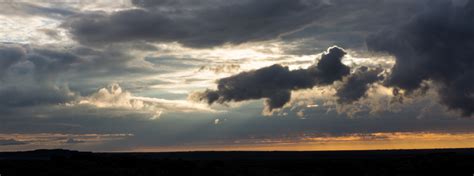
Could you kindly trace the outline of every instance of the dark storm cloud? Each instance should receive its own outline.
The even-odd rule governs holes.
[[[418,12],[423,9],[430,0],[349,0],[328,0],[328,5],[324,7],[323,15],[316,19],[313,24],[299,31],[282,37],[283,41],[295,43],[291,47],[285,48],[285,53],[300,55],[308,55],[323,50],[328,46],[336,45],[355,50],[366,50],[365,40],[369,34],[380,30],[385,27],[399,24],[405,22]]]
[[[236,44],[254,41],[262,41],[280,38],[285,41],[296,41],[295,46],[286,48],[287,52],[293,54],[305,54],[319,52],[329,46],[336,45],[353,48],[365,49],[365,39],[367,35],[384,27],[404,22],[423,9],[430,0],[409,1],[405,0],[355,0],[351,1],[343,0],[206,0],[199,1],[186,0],[133,0],[132,3],[138,8],[119,11],[114,13],[86,12],[78,14],[64,22],[63,26],[68,29],[74,38],[83,44],[107,45],[111,43],[137,41],[164,42],[177,42],[189,47],[201,48],[219,46],[227,43]]]
[[[420,14],[406,24],[398,27],[389,28],[371,36],[367,40],[367,45],[371,50],[392,53],[396,58],[396,63],[386,83],[389,86],[397,87],[408,91],[409,93],[419,89],[424,81],[433,81],[437,87],[441,103],[445,104],[448,108],[461,111],[464,116],[468,116],[473,115],[474,111],[474,10],[474,1],[469,1],[467,5],[463,6],[456,6],[450,1],[434,1],[428,9]]]
[[[107,44],[117,42],[139,41],[172,42],[176,41],[186,46],[199,48],[216,46],[228,43],[238,44],[250,41],[257,41],[273,39],[284,33],[299,29],[311,22],[324,10],[322,1],[288,0],[243,0],[245,1],[224,2],[208,3],[203,8],[195,9],[182,9],[186,7],[191,7],[192,1],[173,2],[169,1],[143,1],[137,4],[142,4],[145,8],[126,10],[110,14],[102,13],[84,14],[75,16],[62,25],[68,29],[75,39],[84,44]],[[187,3],[176,10],[152,8],[152,7],[171,3]],[[151,2],[152,6],[145,5]]]
[[[218,90],[208,90],[204,92],[191,95],[191,98],[210,103],[223,103],[231,101],[242,101],[256,99],[266,98],[266,108],[270,111],[274,109],[283,107],[290,99],[292,90],[305,89],[309,89],[315,86],[331,85],[334,81],[340,80],[350,72],[350,68],[341,63],[341,60],[346,53],[343,49],[334,46],[321,56],[321,60],[316,64],[306,69],[290,70],[286,67],[277,64],[256,70],[242,73],[226,78],[221,79],[217,81],[218,86]]]
[[[366,95],[367,90],[369,89],[372,84],[383,79],[383,76],[379,75],[382,73],[383,69],[380,68],[370,69],[364,66],[359,68],[356,72],[347,77],[342,86],[337,89],[336,95],[338,99],[338,103],[346,104],[351,103],[358,100]]]

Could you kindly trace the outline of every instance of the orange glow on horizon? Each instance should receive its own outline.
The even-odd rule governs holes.
[[[296,141],[274,140],[265,140],[243,143],[235,143],[230,145],[226,144],[220,145],[189,145],[166,147],[145,147],[132,150],[134,152],[160,152],[183,151],[327,151],[350,150],[385,150],[408,149],[429,149],[452,148],[474,148],[474,133],[444,133],[422,132],[418,133],[410,132],[398,132],[394,133],[386,133],[358,134],[334,137],[307,137]]]

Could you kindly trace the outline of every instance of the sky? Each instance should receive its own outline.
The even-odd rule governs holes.
[[[10,151],[61,148],[74,150],[114,152],[123,151],[143,152],[221,150],[356,150],[379,149],[453,148],[474,147],[474,1],[463,0],[192,0],[0,0],[0,119],[0,151]]]

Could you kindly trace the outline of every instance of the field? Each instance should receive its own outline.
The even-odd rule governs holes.
[[[442,175],[451,176],[474,175],[474,149],[441,149],[439,150],[393,150],[361,151],[332,151],[310,152],[185,152],[163,153],[98,153],[61,150],[41,150],[22,152],[10,152],[0,153],[0,172],[1,176],[25,175],[37,176],[46,175],[93,175],[97,174],[104,175],[183,175],[187,176],[198,175],[250,175],[261,176],[270,175],[274,176],[297,175],[371,175],[375,176],[392,175]]]

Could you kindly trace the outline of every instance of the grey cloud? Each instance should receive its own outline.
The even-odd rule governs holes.
[[[85,143],[85,141],[79,140],[73,138],[69,138],[63,143],[70,144],[76,144]]]
[[[143,58],[138,58],[133,55],[129,54],[133,51],[132,46],[127,46],[114,45],[103,48],[83,47],[76,47],[66,51],[81,58],[84,61],[75,65],[73,68],[76,74],[80,78],[85,78],[115,77],[127,75],[145,74],[149,74],[158,71],[153,69],[134,66],[131,66],[130,63],[136,59],[141,59]],[[140,48],[137,50],[141,50],[145,48]]]
[[[0,45],[0,78],[2,78],[8,68],[13,65],[23,60],[26,55],[26,54],[25,50],[21,47],[14,46],[10,46]]]
[[[9,2],[0,2],[0,8],[2,8],[2,10],[0,14],[12,15],[21,16],[42,16],[55,19],[62,19],[69,16],[75,15],[77,13],[74,9],[66,8],[50,7],[42,5],[38,5],[33,3],[21,2],[11,1]]]
[[[36,31],[41,32],[50,37],[54,39],[60,39],[61,36],[60,35],[58,30],[53,29],[41,28],[43,29],[39,29]]]
[[[90,74],[97,77],[102,76],[132,73],[136,72],[148,72],[153,71],[146,68],[135,68],[127,64],[135,59],[141,59],[128,54],[133,51],[135,45],[114,45],[103,48],[96,48],[81,46],[64,47],[54,46],[45,46],[27,45],[12,44],[8,45],[0,45],[0,55],[1,59],[0,66],[5,71],[9,69],[19,71],[25,73],[29,71],[34,73],[34,76],[41,81],[52,80],[60,73],[75,72],[82,76]],[[141,48],[147,46],[141,46],[136,50],[145,50],[153,48]],[[15,66],[14,63],[18,64],[19,61],[24,62],[22,66]]]
[[[194,10],[183,10],[165,11],[153,8],[134,9],[121,11],[112,14],[98,13],[77,15],[66,22],[62,25],[68,29],[75,39],[84,44],[105,44],[117,42],[139,41],[170,42],[176,41],[186,46],[199,48],[216,46],[228,43],[237,44],[252,41],[257,41],[273,39],[282,34],[301,28],[314,20],[325,5],[320,1],[288,0],[244,0],[246,1],[222,2],[206,6],[206,8]],[[144,3],[161,4],[169,1],[144,1]],[[193,1],[185,1],[189,3]]]
[[[54,81],[59,73],[67,70],[74,66],[74,64],[81,62],[81,58],[76,55],[70,53],[46,49],[33,49],[27,59],[34,64],[34,75],[38,81]]]
[[[66,51],[63,51],[51,49],[47,49],[40,47],[32,47],[27,45],[11,44],[0,45],[0,68],[2,68],[2,72],[5,73],[10,71],[13,75],[9,75],[13,77],[21,75],[29,74],[37,79],[38,82],[42,84],[46,84],[54,79],[58,74],[60,72],[67,70],[77,63],[81,62],[81,58],[76,55],[70,53]]]
[[[24,145],[28,144],[28,142],[20,141],[18,141],[14,139],[8,139],[4,140],[0,139],[0,146],[4,146],[17,145]]]
[[[53,18],[61,18],[74,15],[76,12],[70,9],[62,8],[58,8],[41,6],[37,5],[24,3],[21,8],[22,8],[27,12],[31,14],[37,15],[41,15],[46,16]]]
[[[67,53],[44,49],[38,49],[25,46],[11,44],[13,45],[0,45],[0,65],[2,76],[2,83],[0,86],[0,109],[15,107],[33,106],[38,105],[57,104],[66,102],[74,98],[75,95],[65,86],[56,86],[57,77],[62,72],[68,69],[80,59],[73,55]]]
[[[338,88],[336,94],[338,103],[342,103],[344,104],[351,103],[358,100],[366,95],[366,93],[372,84],[383,79],[383,76],[379,75],[382,73],[383,69],[380,68],[370,69],[364,66],[359,68],[356,72],[347,77],[341,87]]]
[[[472,80],[474,80],[474,20],[474,1],[470,1],[464,6],[455,5],[450,1],[441,0],[439,1],[434,1],[429,8],[405,24],[397,27],[392,27],[370,36],[367,40],[367,46],[374,51],[386,52],[392,54],[396,57],[396,64],[393,68],[391,74],[388,78],[386,85],[400,88],[405,90],[409,93],[419,89],[424,81],[433,81],[437,87],[441,103],[446,105],[449,109],[461,111],[463,116],[469,116],[474,114],[474,85]]]
[[[295,134],[318,134],[340,135],[354,133],[417,131],[437,131],[446,132],[471,131],[474,121],[467,119],[453,119],[437,111],[432,111],[429,118],[418,119],[419,110],[427,106],[426,104],[409,105],[400,112],[384,112],[375,118],[367,114],[361,114],[361,118],[349,118],[344,114],[339,114],[324,107],[309,108],[305,110],[305,119],[293,117],[289,110],[289,118],[260,118],[260,106],[255,103],[246,105],[222,114],[164,114],[159,120],[151,121],[146,119],[152,115],[134,110],[112,109],[100,109],[88,106],[54,106],[75,97],[64,87],[44,84],[56,84],[67,82],[74,91],[96,88],[105,82],[124,80],[128,82],[137,81],[136,74],[146,74],[152,72],[143,68],[130,67],[127,63],[134,59],[128,53],[129,49],[120,47],[100,48],[78,47],[62,49],[47,46],[39,47],[12,46],[14,47],[0,47],[0,53],[11,53],[0,56],[0,72],[8,73],[0,84],[0,131],[7,133],[42,133],[46,132],[69,133],[132,133],[137,135],[125,141],[117,141],[105,144],[101,151],[134,146],[139,147],[172,146],[196,143],[206,144],[232,142],[257,136],[264,139]],[[200,6],[187,6],[184,11],[179,8],[188,3],[183,0],[155,2],[159,5],[143,5],[139,12],[150,19],[134,19],[148,21],[155,16],[164,16],[172,21],[171,26],[164,26],[162,30],[142,30],[146,34],[176,29],[181,30],[173,36],[153,34],[152,41],[177,41],[189,46],[213,46],[220,43],[231,42],[235,43],[272,38],[286,31],[301,28],[300,21],[281,23],[255,28],[229,30],[235,27],[229,19],[230,13],[217,14],[218,9],[223,9],[229,1],[223,0],[224,4],[217,4],[212,11],[205,12],[200,10],[210,7],[200,2],[191,0]],[[388,2],[393,0],[356,0],[352,1],[338,0],[330,0],[330,10],[325,4],[322,12],[315,10],[315,14],[323,13],[328,14],[322,23],[289,37],[306,38],[313,36],[317,39],[303,44],[307,54],[314,54],[314,48],[342,43],[346,46],[358,46],[359,41],[367,32],[402,21],[423,8],[412,6],[398,5],[405,3],[418,3],[424,0],[394,0],[386,6],[371,6],[371,2]],[[221,96],[232,91],[248,91],[233,97],[227,97],[227,101],[267,98],[268,107],[276,108],[285,104],[291,96],[291,90],[327,84],[338,75],[347,75],[345,67],[339,62],[321,63],[322,70],[331,71],[342,70],[339,74],[313,74],[315,66],[305,70],[293,70],[277,65],[227,78],[222,83],[222,90],[209,90],[204,98],[219,103]],[[460,33],[452,35],[456,38],[465,35],[460,44],[442,47],[426,47],[443,55],[448,60],[457,64],[445,73],[438,73],[433,75],[457,74],[465,73],[464,77],[445,76],[454,80],[444,83],[431,75],[427,80],[433,80],[449,89],[439,89],[442,94],[448,95],[461,106],[473,106],[472,101],[459,101],[459,97],[468,100],[472,95],[472,62],[467,62],[467,57],[472,58],[471,30],[472,23],[464,24],[458,22],[474,18],[457,19],[452,15],[456,10],[447,10],[447,17],[433,23],[445,23],[446,30],[455,30]],[[107,21],[120,13],[111,14],[97,14],[99,22],[103,22],[107,25],[97,24],[100,28],[90,28],[91,32],[87,37],[93,37],[95,29],[100,36],[112,30],[113,35],[122,33],[113,33],[118,28],[107,28],[109,23],[126,30],[137,27],[137,31],[131,31],[131,38],[112,40],[110,35],[99,39],[108,42],[136,40],[147,40],[139,34],[143,27],[131,22],[117,24]],[[348,101],[363,97],[367,84],[375,73],[366,77],[356,74],[348,77],[340,94]],[[411,45],[422,39],[427,35],[438,30],[438,26],[429,26],[420,36],[406,37],[405,29],[396,28],[384,34],[394,34],[390,41],[382,42],[386,47],[393,41],[407,41]],[[424,70],[416,60],[434,55],[416,44],[408,49],[403,48],[390,53],[402,56],[405,51],[427,51],[412,57],[406,60],[415,62],[413,70],[402,69],[408,72]],[[153,58],[155,66],[168,64],[181,69],[181,65],[173,65],[173,58]],[[194,22],[199,17],[216,20],[219,24],[207,24],[212,22]],[[442,34],[438,37],[427,45],[438,46],[444,39]],[[153,46],[143,43],[140,47],[144,50],[155,50]],[[472,11],[461,10],[457,13],[472,17]],[[438,61],[432,63],[431,60],[422,64],[439,67]],[[416,79],[418,71],[406,77],[406,80]],[[217,117],[224,122],[217,126],[212,123]],[[221,29],[224,31],[214,31],[215,36],[204,30],[213,29]],[[200,65],[201,61],[189,61],[189,65],[182,66]],[[469,31],[460,30],[457,26],[468,26]],[[0,145],[14,142],[16,141],[0,140]],[[332,78],[316,80],[315,75]],[[295,16],[291,15],[281,20],[293,20]],[[451,49],[450,55],[444,54],[445,48]],[[198,14],[197,17],[182,17],[190,14]],[[38,80],[32,81],[24,78],[30,76]],[[274,30],[284,24],[282,31]],[[442,65],[451,66],[448,62],[442,61]],[[359,81],[354,85],[350,78]],[[303,25],[309,19],[301,19]],[[187,32],[193,27],[199,30]],[[338,35],[350,31],[346,36]],[[381,33],[380,38],[389,37]],[[74,137],[73,141],[84,141]],[[406,68],[409,64],[399,64]],[[173,12],[165,16],[164,12]],[[182,26],[176,27],[177,21]],[[206,2],[221,2],[210,0]],[[241,20],[235,23],[241,25]],[[209,15],[217,16],[212,19]]]
[[[132,0],[132,4],[136,6],[149,9],[152,8],[157,8],[163,10],[170,10],[175,11],[180,9],[184,10],[188,10],[199,9],[214,6],[219,6],[224,5],[227,1],[219,0],[202,0],[198,1],[192,0]],[[233,3],[228,1],[227,2],[228,3]]]
[[[42,105],[51,105],[65,103],[75,99],[76,95],[67,88],[63,88],[51,86],[38,86],[36,85],[28,86],[19,85],[17,86],[0,87],[0,109],[3,108],[20,107]]]
[[[120,11],[112,14],[99,12],[91,14],[86,13],[76,15],[63,24],[76,40],[84,44],[106,45],[112,43],[118,43],[134,41],[167,42],[177,42],[189,47],[201,48],[219,46],[225,44],[239,44],[247,42],[280,39],[287,41],[298,41],[297,45],[284,49],[291,54],[304,54],[313,53],[316,47],[318,52],[328,46],[335,45],[360,49],[365,49],[365,39],[367,35],[388,26],[403,23],[425,7],[430,0],[407,1],[403,0],[354,0],[349,2],[345,0],[206,0],[199,1],[187,0],[133,0],[132,3],[139,8]]]
[[[427,104],[422,103],[415,106],[409,106],[402,111],[397,113],[387,112],[375,115],[371,115],[367,113],[361,114],[356,118],[351,118],[343,114],[339,114],[334,111],[328,112],[324,107],[307,109],[307,114],[304,119],[294,116],[294,112],[290,111],[283,111],[289,114],[283,118],[264,118],[260,115],[261,111],[260,107],[254,103],[243,105],[226,113],[213,115],[211,114],[197,115],[192,118],[187,118],[186,116],[175,114],[164,115],[160,120],[145,122],[141,125],[137,125],[130,123],[125,125],[136,129],[134,137],[128,140],[127,144],[142,146],[167,146],[188,145],[191,147],[195,144],[207,145],[212,144],[229,144],[239,141],[238,145],[249,139],[277,139],[282,137],[287,139],[296,140],[303,134],[307,137],[312,135],[337,136],[357,133],[362,135],[365,134],[385,132],[423,132],[432,131],[452,133],[459,132],[468,132],[472,127],[474,121],[465,118],[461,119],[446,115],[437,111],[432,113],[429,118],[417,119],[418,111]],[[118,141],[105,147],[123,146],[124,141]],[[217,117],[223,122],[216,126],[213,122]]]
[[[179,3],[183,1],[177,0],[158,0],[154,1],[150,0],[132,0],[132,3],[137,6],[140,6],[145,8],[157,6],[161,6],[174,5]]]
[[[191,68],[197,67],[200,65],[204,65],[209,63],[209,61],[203,59],[199,59],[187,57],[178,57],[170,55],[164,55],[166,56],[152,57],[146,57],[145,60],[151,63],[157,67],[160,67],[161,69],[172,68],[173,70]]]
[[[403,23],[410,19],[418,12],[424,9],[429,0],[353,0],[349,1],[345,0],[329,0],[324,12],[313,24],[299,31],[282,37],[282,40],[295,43],[290,47],[284,49],[286,53],[300,55],[306,55],[323,50],[328,46],[337,45],[346,48],[350,48],[354,50],[366,50],[365,40],[369,34],[387,27]]]
[[[290,70],[286,67],[277,64],[256,70],[242,73],[229,77],[218,80],[218,90],[207,90],[203,92],[190,95],[190,99],[205,101],[211,104],[216,102],[221,103],[232,101],[241,101],[265,98],[266,109],[270,111],[274,109],[283,107],[290,99],[292,90],[305,89],[309,89],[315,86],[331,85],[334,81],[340,80],[350,72],[350,68],[341,63],[341,60],[346,53],[343,49],[337,47],[333,47],[321,56],[321,60],[316,64],[311,66],[307,69]]]
[[[284,110],[289,114],[284,118],[264,118],[260,116],[261,110],[259,105],[254,102],[220,114],[195,113],[191,114],[181,113],[166,113],[156,120],[149,120],[145,118],[150,114],[143,114],[135,111],[116,109],[99,109],[88,106],[57,106],[27,107],[15,110],[14,114],[4,113],[0,108],[0,117],[2,121],[0,125],[0,133],[39,133],[86,134],[130,133],[135,135],[126,139],[117,141],[107,141],[103,143],[86,146],[76,145],[82,150],[106,151],[131,149],[135,147],[180,146],[196,144],[219,144],[224,145],[248,139],[277,139],[283,137],[290,139],[298,139],[302,133],[306,136],[313,135],[336,136],[355,133],[366,134],[384,132],[424,132],[428,131],[453,132],[469,132],[474,122],[468,118],[457,119],[437,111],[432,112],[429,118],[416,119],[421,108],[427,104],[411,105],[397,113],[387,112],[373,116],[366,114],[361,114],[356,118],[350,118],[343,114],[339,114],[334,111],[327,111],[325,107],[311,108],[306,110],[307,115],[302,119],[294,116],[294,111]],[[62,138],[57,142],[64,142],[68,137],[87,142],[86,139],[68,135],[67,138]],[[216,126],[212,124],[217,117],[224,122]]]
[[[201,66],[198,70],[198,72],[203,71],[211,71],[217,74],[222,73],[234,73],[240,70],[241,68],[241,66],[237,64],[224,64],[220,65],[215,65],[207,66],[209,65]]]
[[[98,87],[112,82],[119,77],[130,76],[135,76],[138,74],[148,74],[154,70],[145,68],[130,66],[129,62],[136,58],[124,52],[129,49],[120,47],[96,49],[84,47],[60,48],[56,47],[11,44],[9,45],[0,45],[0,74],[1,78],[0,91],[0,108],[59,104],[68,102],[77,98],[80,94],[93,92]]]

